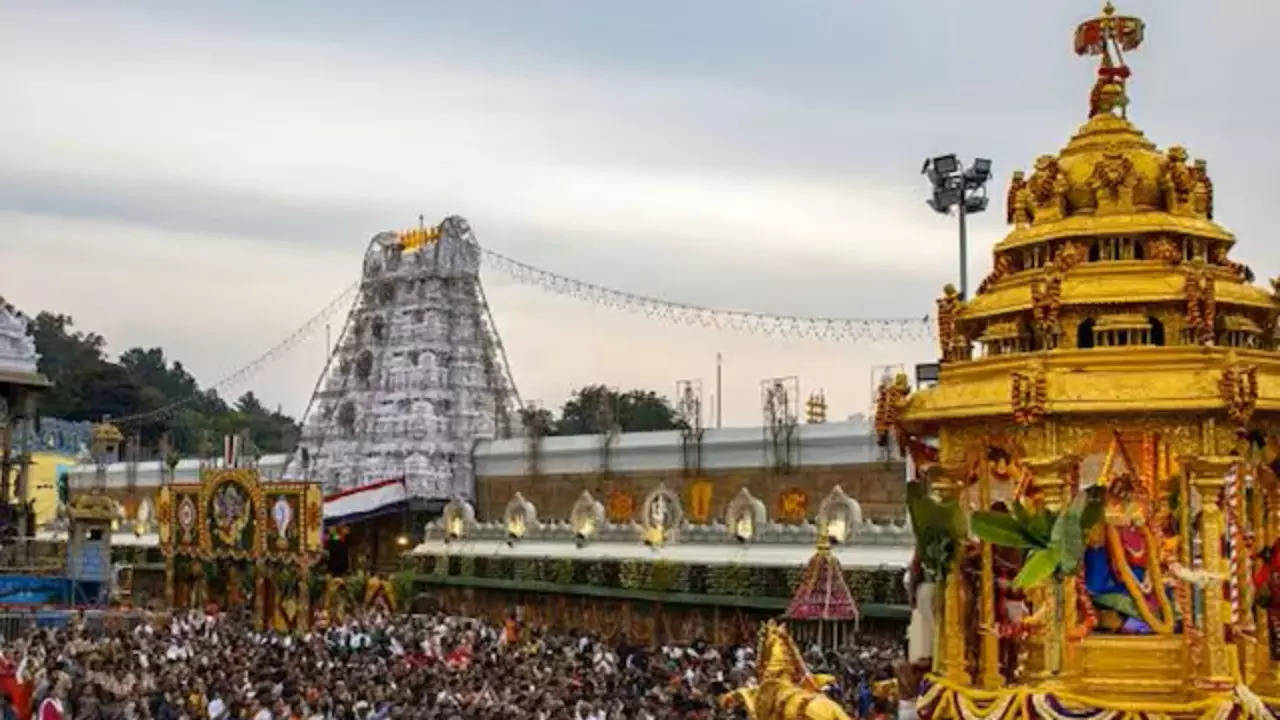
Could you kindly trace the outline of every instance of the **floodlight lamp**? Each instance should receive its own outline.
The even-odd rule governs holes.
[[[931,203],[938,212],[947,212],[952,206],[957,204],[962,201],[962,193],[960,189],[952,187],[935,189]]]
[[[949,155],[938,156],[932,159],[932,165],[935,172],[941,175],[950,175],[956,173],[959,169],[959,162],[954,154],[947,154]]]
[[[972,167],[975,173],[984,177],[989,176],[992,168],[992,162],[990,159],[982,158],[976,158]]]
[[[965,198],[964,205],[965,212],[969,214],[981,212],[986,209],[988,202],[987,197],[980,195],[976,195]]]

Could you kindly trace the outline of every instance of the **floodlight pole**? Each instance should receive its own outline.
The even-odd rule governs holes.
[[[957,203],[958,209],[959,237],[959,296],[963,299],[968,299],[967,288],[967,246],[966,223],[966,207],[963,174],[963,166],[961,166],[962,189],[960,202]]]

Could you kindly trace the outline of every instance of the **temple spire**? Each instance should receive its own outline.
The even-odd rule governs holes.
[[[1100,55],[1101,59],[1096,82],[1090,96],[1090,117],[1102,114],[1112,114],[1118,108],[1123,117],[1128,101],[1125,87],[1130,71],[1123,58],[1123,52],[1137,48],[1144,38],[1145,25],[1141,19],[1130,16],[1117,16],[1113,5],[1108,0],[1099,16],[1081,23],[1076,30],[1074,40],[1074,49],[1077,55]]]

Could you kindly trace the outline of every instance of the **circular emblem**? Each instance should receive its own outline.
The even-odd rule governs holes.
[[[189,541],[196,522],[196,509],[194,503],[189,495],[184,497],[179,506],[177,516],[179,525],[183,532],[183,536]]]

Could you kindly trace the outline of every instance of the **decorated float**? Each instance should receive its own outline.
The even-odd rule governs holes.
[[[1102,15],[1078,26],[1074,51],[1102,59],[1086,121],[1058,154],[1039,156],[1029,177],[1016,172],[1008,195],[1009,234],[994,248],[994,268],[970,299],[947,287],[938,303],[942,364],[937,386],[910,393],[903,381],[883,387],[877,417],[884,430],[914,452],[918,474],[908,494],[920,571],[936,597],[932,671],[918,701],[921,718],[1271,718],[1280,707],[1280,365],[1276,293],[1252,285],[1252,271],[1229,257],[1236,238],[1216,221],[1208,168],[1179,145],[1161,151],[1127,119],[1129,69],[1122,56],[1143,41],[1143,21],[1116,14],[1109,3]]]
[[[171,608],[201,608],[212,606],[229,611],[249,611],[259,626],[289,631],[307,627],[310,621],[312,574],[322,555],[323,500],[317,483],[262,481],[255,467],[233,467],[204,469],[199,483],[178,483],[162,486],[157,505],[159,540],[165,560],[165,596]]]

